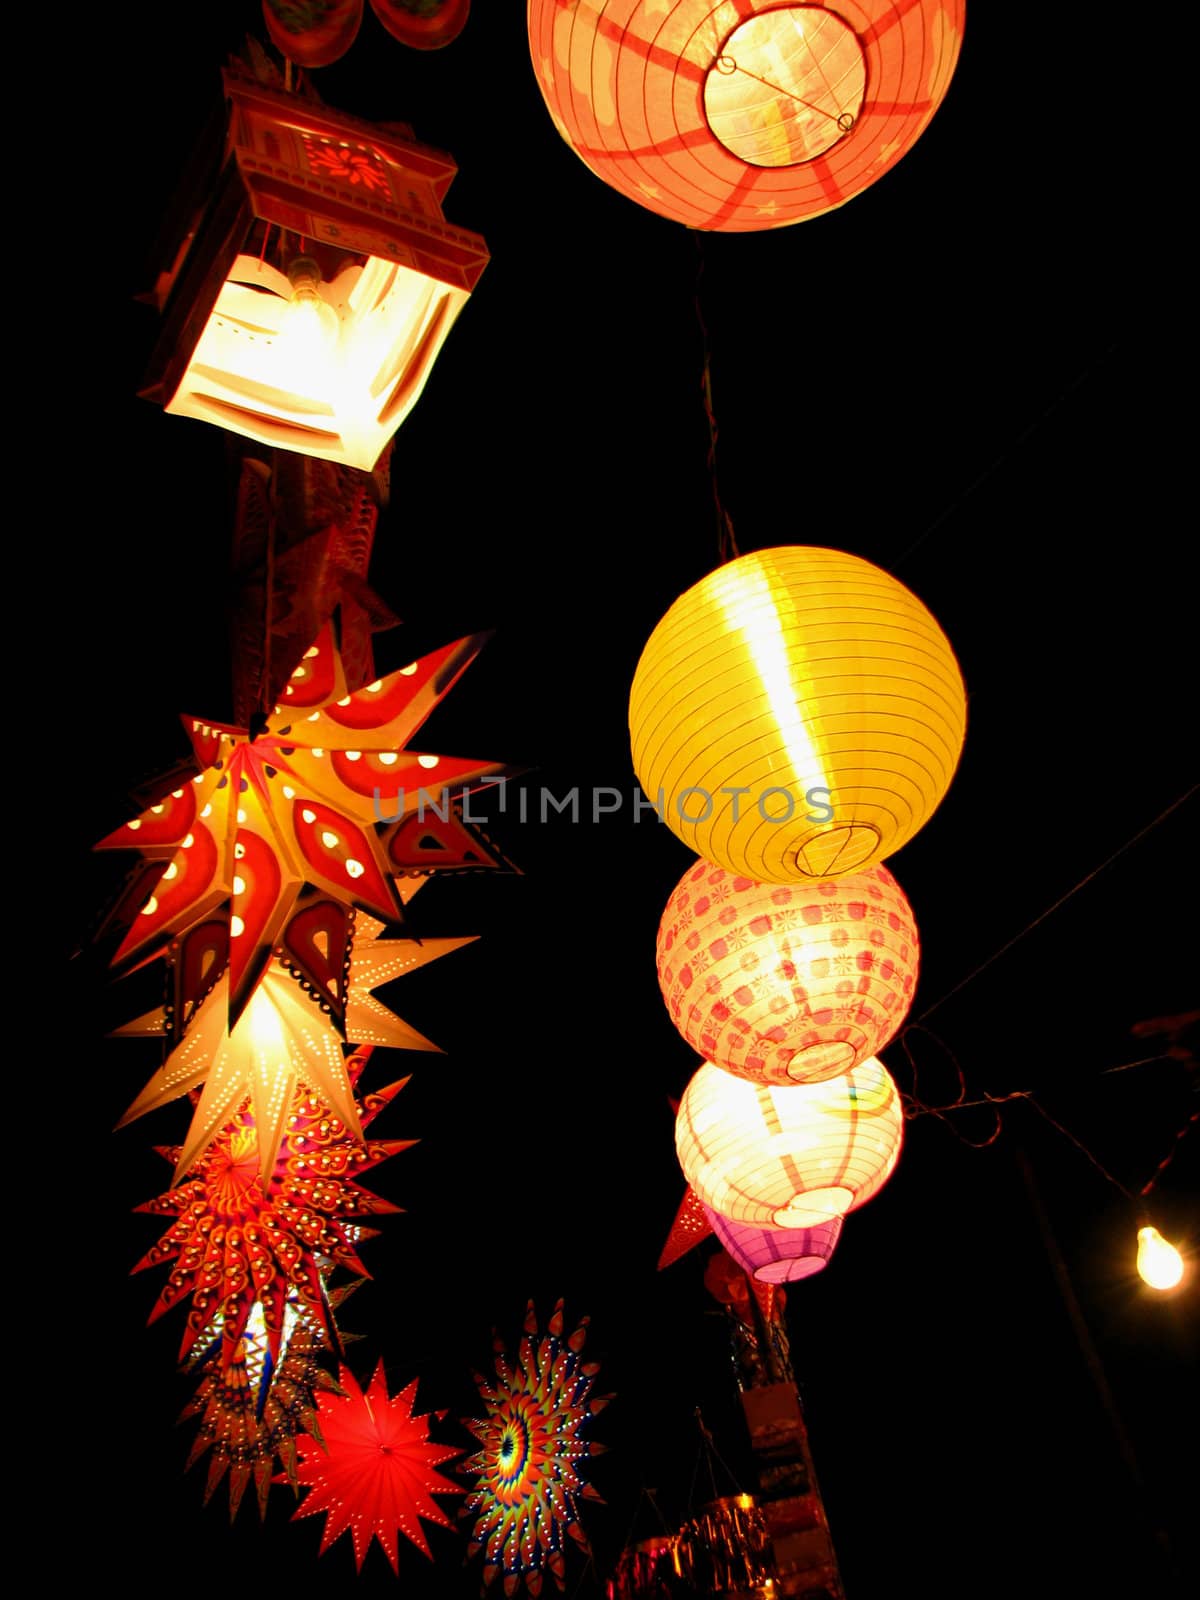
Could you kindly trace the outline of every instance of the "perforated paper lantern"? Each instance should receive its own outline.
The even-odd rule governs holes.
[[[838,1242],[843,1224],[840,1216],[811,1228],[764,1228],[736,1222],[705,1206],[713,1232],[732,1258],[748,1273],[761,1282],[772,1283],[794,1282],[812,1276],[826,1266]]]
[[[704,859],[763,883],[821,879],[863,870],[898,850],[926,821],[950,785],[965,734],[965,689],[950,643],[929,610],[895,578],[857,556],[813,547],[784,547],[745,555],[715,570],[677,599],[652,633],[635,671],[629,714],[633,761],[640,783],[673,831]]]
[[[660,215],[706,230],[749,231],[791,224],[837,208],[874,182],[911,148],[943,100],[957,60],[965,15],[965,0],[828,0],[825,5],[779,5],[776,0],[529,0],[528,15],[533,68],[558,131],[594,173],[616,190]]]
[[[228,71],[223,80],[232,111],[220,179],[181,208],[183,233],[153,292],[166,318],[141,392],[171,412],[207,421],[264,444],[369,471],[421,393],[441,346],[489,259],[483,238],[447,224],[440,205],[457,169],[451,158],[392,128],[386,130]]]
[[[694,1075],[683,1096],[676,1122],[676,1149],[684,1174],[703,1204],[739,1223],[800,1229],[816,1227],[865,1203],[884,1185],[898,1159],[902,1138],[902,1110],[897,1087],[881,1063],[873,1058],[839,1077],[815,1085],[760,1086],[705,1062]]]
[[[685,1038],[705,1059],[749,1080],[765,1083],[816,1082],[835,1076],[879,1051],[895,1033],[910,1006],[917,981],[919,945],[911,908],[892,874],[882,865],[839,879],[796,885],[760,884],[700,860],[684,875],[669,900],[658,931],[658,980],[671,1017]]]

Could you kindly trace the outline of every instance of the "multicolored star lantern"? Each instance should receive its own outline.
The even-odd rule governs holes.
[[[353,1245],[370,1232],[361,1227],[362,1219],[400,1209],[360,1187],[357,1180],[381,1161],[413,1145],[413,1140],[359,1143],[313,1090],[299,1086],[292,1095],[270,1180],[264,1190],[260,1182],[256,1127],[249,1102],[223,1128],[196,1165],[195,1177],[136,1209],[174,1219],[168,1231],[133,1270],[174,1263],[150,1317],[151,1322],[189,1295],[191,1303],[180,1355],[184,1359],[197,1343],[221,1337],[220,1365],[226,1372],[239,1361],[242,1341],[256,1306],[261,1306],[268,1355],[274,1370],[278,1369],[289,1301],[308,1311],[330,1340],[337,1338],[322,1275],[336,1265],[366,1276]],[[358,1119],[364,1130],[408,1080],[403,1080],[362,1098]],[[372,1049],[364,1047],[346,1062],[349,1083],[355,1086]],[[179,1159],[178,1149],[161,1151],[173,1163]]]
[[[248,1099],[253,1117],[261,1181],[265,1189],[273,1172],[297,1090],[303,1085],[315,1093],[356,1139],[362,1136],[341,1039],[318,1002],[277,959],[268,966],[238,1023],[228,1031],[228,974],[223,974],[199,1006],[187,1033],[122,1117],[118,1127],[203,1085],[175,1172],[176,1183],[197,1162]],[[348,979],[345,1024],[353,1043],[434,1052],[440,1048],[398,1018],[373,996],[373,990],[474,941],[474,937],[382,940],[383,924],[365,915],[352,913],[353,952]],[[165,1026],[165,1008],[160,1008],[116,1030],[122,1037],[161,1034]]]
[[[401,1533],[427,1556],[431,1555],[421,1518],[445,1527],[453,1526],[432,1495],[465,1491],[433,1469],[460,1452],[429,1439],[429,1414],[414,1414],[417,1379],[390,1399],[381,1363],[365,1393],[347,1368],[340,1369],[341,1393],[318,1396],[318,1420],[323,1442],[305,1437],[299,1441],[298,1481],[311,1490],[295,1514],[296,1518],[327,1512],[320,1548],[322,1554],[348,1528],[353,1538],[356,1568],[360,1570],[372,1537],[377,1538],[398,1576],[397,1532]]]
[[[135,966],[191,932],[203,930],[198,949],[182,961],[184,987],[176,1008],[179,1033],[223,969],[228,968],[228,1021],[233,1028],[278,950],[342,1029],[347,999],[346,960],[353,908],[387,921],[403,921],[403,908],[391,878],[411,870],[409,816],[450,814],[451,800],[508,771],[501,763],[413,752],[406,745],[481,649],[485,636],[463,638],[354,693],[348,693],[332,627],[327,625],[293,673],[282,700],[261,728],[245,729],[185,717],[184,723],[202,773],[99,842],[96,849],[137,849],[161,870],[153,893],[146,899],[113,958],[119,968]],[[396,838],[405,841],[399,861],[390,852]]]
[[[533,1303],[528,1306],[516,1366],[510,1366],[502,1341],[495,1341],[495,1381],[475,1375],[487,1418],[463,1420],[480,1441],[481,1449],[461,1465],[461,1471],[475,1475],[476,1483],[460,1511],[460,1518],[476,1517],[467,1558],[484,1551],[483,1589],[501,1575],[505,1596],[513,1596],[523,1580],[530,1595],[538,1596],[547,1570],[561,1591],[564,1587],[565,1565],[564,1534],[568,1534],[587,1552],[588,1543],[579,1522],[578,1498],[602,1499],[579,1474],[584,1461],[605,1449],[587,1437],[591,1419],[613,1396],[592,1397],[591,1389],[599,1365],[581,1361],[588,1318],[564,1341],[561,1300],[556,1306],[546,1334],[540,1338]]]
[[[231,1521],[235,1517],[247,1485],[253,1476],[260,1517],[264,1517],[278,1457],[288,1482],[298,1489],[296,1437],[304,1430],[320,1439],[316,1392],[343,1392],[320,1362],[331,1346],[311,1314],[293,1296],[285,1303],[285,1335],[277,1368],[271,1364],[261,1307],[257,1302],[248,1320],[234,1362],[223,1367],[219,1339],[191,1365],[204,1373],[198,1390],[179,1420],[200,1417],[200,1424],[186,1465],[188,1469],[211,1448],[204,1500],[208,1502],[228,1470]],[[354,1282],[329,1292],[329,1305],[335,1310],[358,1283]]]

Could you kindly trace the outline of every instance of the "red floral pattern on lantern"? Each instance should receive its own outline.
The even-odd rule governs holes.
[[[814,884],[759,884],[701,860],[686,873],[668,901],[659,929],[657,948],[659,983],[671,1017],[687,1041],[708,1060],[741,1077],[763,1083],[817,1082],[839,1075],[880,1050],[892,1038],[909,1009],[918,980],[919,944],[911,907],[886,866]]]
[[[315,173],[334,178],[353,186],[361,186],[367,191],[383,194],[389,193],[389,184],[379,158],[369,151],[328,143],[318,143],[306,138],[303,144],[310,166]]]

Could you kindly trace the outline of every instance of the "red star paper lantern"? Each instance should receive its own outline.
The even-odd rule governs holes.
[[[429,1415],[414,1413],[417,1379],[390,1398],[381,1363],[365,1393],[347,1368],[340,1369],[341,1394],[322,1394],[317,1402],[321,1440],[301,1439],[297,1479],[310,1490],[294,1517],[328,1513],[319,1551],[323,1554],[344,1531],[351,1531],[356,1568],[360,1570],[372,1537],[377,1539],[398,1576],[397,1533],[401,1533],[427,1556],[431,1555],[421,1519],[446,1527],[453,1526],[433,1497],[437,1494],[463,1494],[463,1489],[433,1469],[460,1452],[429,1440]]]
[[[658,214],[703,230],[756,231],[802,221],[839,207],[887,172],[916,142],[946,93],[959,54],[965,0],[828,0],[823,4],[779,4],[777,0],[656,0],[527,0],[533,69],[556,127],[589,168],[611,187]]]
[[[289,1301],[293,1299],[332,1337],[322,1274],[339,1265],[361,1275],[366,1273],[354,1249],[367,1219],[399,1208],[360,1187],[358,1180],[383,1160],[411,1146],[413,1141],[360,1142],[311,1090],[296,1091],[268,1184],[261,1184],[255,1120],[248,1104],[233,1118],[198,1161],[194,1177],[137,1210],[173,1219],[166,1233],[133,1270],[170,1264],[170,1275],[150,1316],[152,1322],[180,1302],[191,1299],[180,1357],[220,1335],[222,1367],[233,1367],[255,1307],[259,1305],[271,1362],[278,1364]],[[359,1120],[364,1129],[408,1080],[403,1080],[363,1098]],[[371,1051],[365,1048],[347,1063],[351,1082],[355,1084]],[[179,1150],[161,1152],[175,1164]]]
[[[303,975],[324,1008],[342,1025],[347,997],[347,960],[354,907],[385,921],[402,921],[403,909],[390,878],[409,866],[389,859],[389,845],[408,816],[429,811],[449,815],[451,798],[506,770],[498,763],[420,753],[405,746],[480,650],[481,637],[463,638],[350,695],[330,628],[308,651],[261,732],[184,718],[202,773],[99,842],[98,849],[136,848],[159,865],[159,880],[113,958],[117,966],[132,966],[202,926],[205,954],[183,951],[185,971],[194,971],[196,987],[181,998],[189,1012],[228,963],[229,1024],[235,1025],[276,951]]]
[[[689,1186],[686,1191],[658,1261],[658,1270],[662,1270],[676,1261],[697,1245],[713,1231],[712,1223],[705,1208]]]
[[[838,1075],[876,1053],[892,1038],[910,1008],[918,977],[919,945],[911,907],[886,866],[819,883],[759,884],[701,860],[686,872],[668,902],[657,936],[658,979],[669,1013],[682,1035],[704,1058],[737,1075],[761,1083],[818,1082]]]
[[[152,294],[165,318],[142,393],[175,414],[199,418],[264,444],[370,470],[419,396],[448,332],[489,260],[483,238],[448,225],[440,207],[457,169],[449,156],[419,144],[396,126],[381,128],[325,107],[314,100],[267,87],[242,70],[223,74],[230,119],[219,179],[181,208],[182,229]]]

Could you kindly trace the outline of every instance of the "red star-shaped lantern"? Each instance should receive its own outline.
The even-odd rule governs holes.
[[[202,773],[102,840],[97,849],[136,848],[160,867],[158,881],[115,954],[116,965],[131,965],[186,937],[185,966],[195,966],[196,980],[180,1001],[189,1010],[229,965],[229,1026],[235,1025],[276,950],[302,975],[341,1027],[344,1023],[351,913],[356,907],[386,921],[400,921],[404,912],[391,878],[409,869],[406,844],[399,863],[389,857],[390,840],[404,834],[406,818],[427,812],[449,815],[451,799],[506,770],[499,763],[429,754],[406,748],[411,738],[480,650],[482,637],[461,639],[352,694],[348,694],[331,627],[308,651],[261,731],[184,719]]]
[[[429,1440],[429,1415],[414,1413],[417,1379],[390,1398],[381,1363],[365,1392],[345,1366],[341,1371],[342,1395],[322,1394],[318,1401],[318,1418],[324,1445],[306,1437],[299,1442],[298,1481],[311,1490],[295,1514],[296,1518],[327,1512],[319,1553],[323,1553],[347,1528],[352,1534],[356,1566],[360,1570],[372,1537],[377,1538],[398,1576],[397,1533],[401,1533],[427,1556],[431,1554],[421,1518],[445,1527],[453,1526],[432,1496],[443,1493],[462,1494],[463,1490],[434,1469],[460,1452]]]

